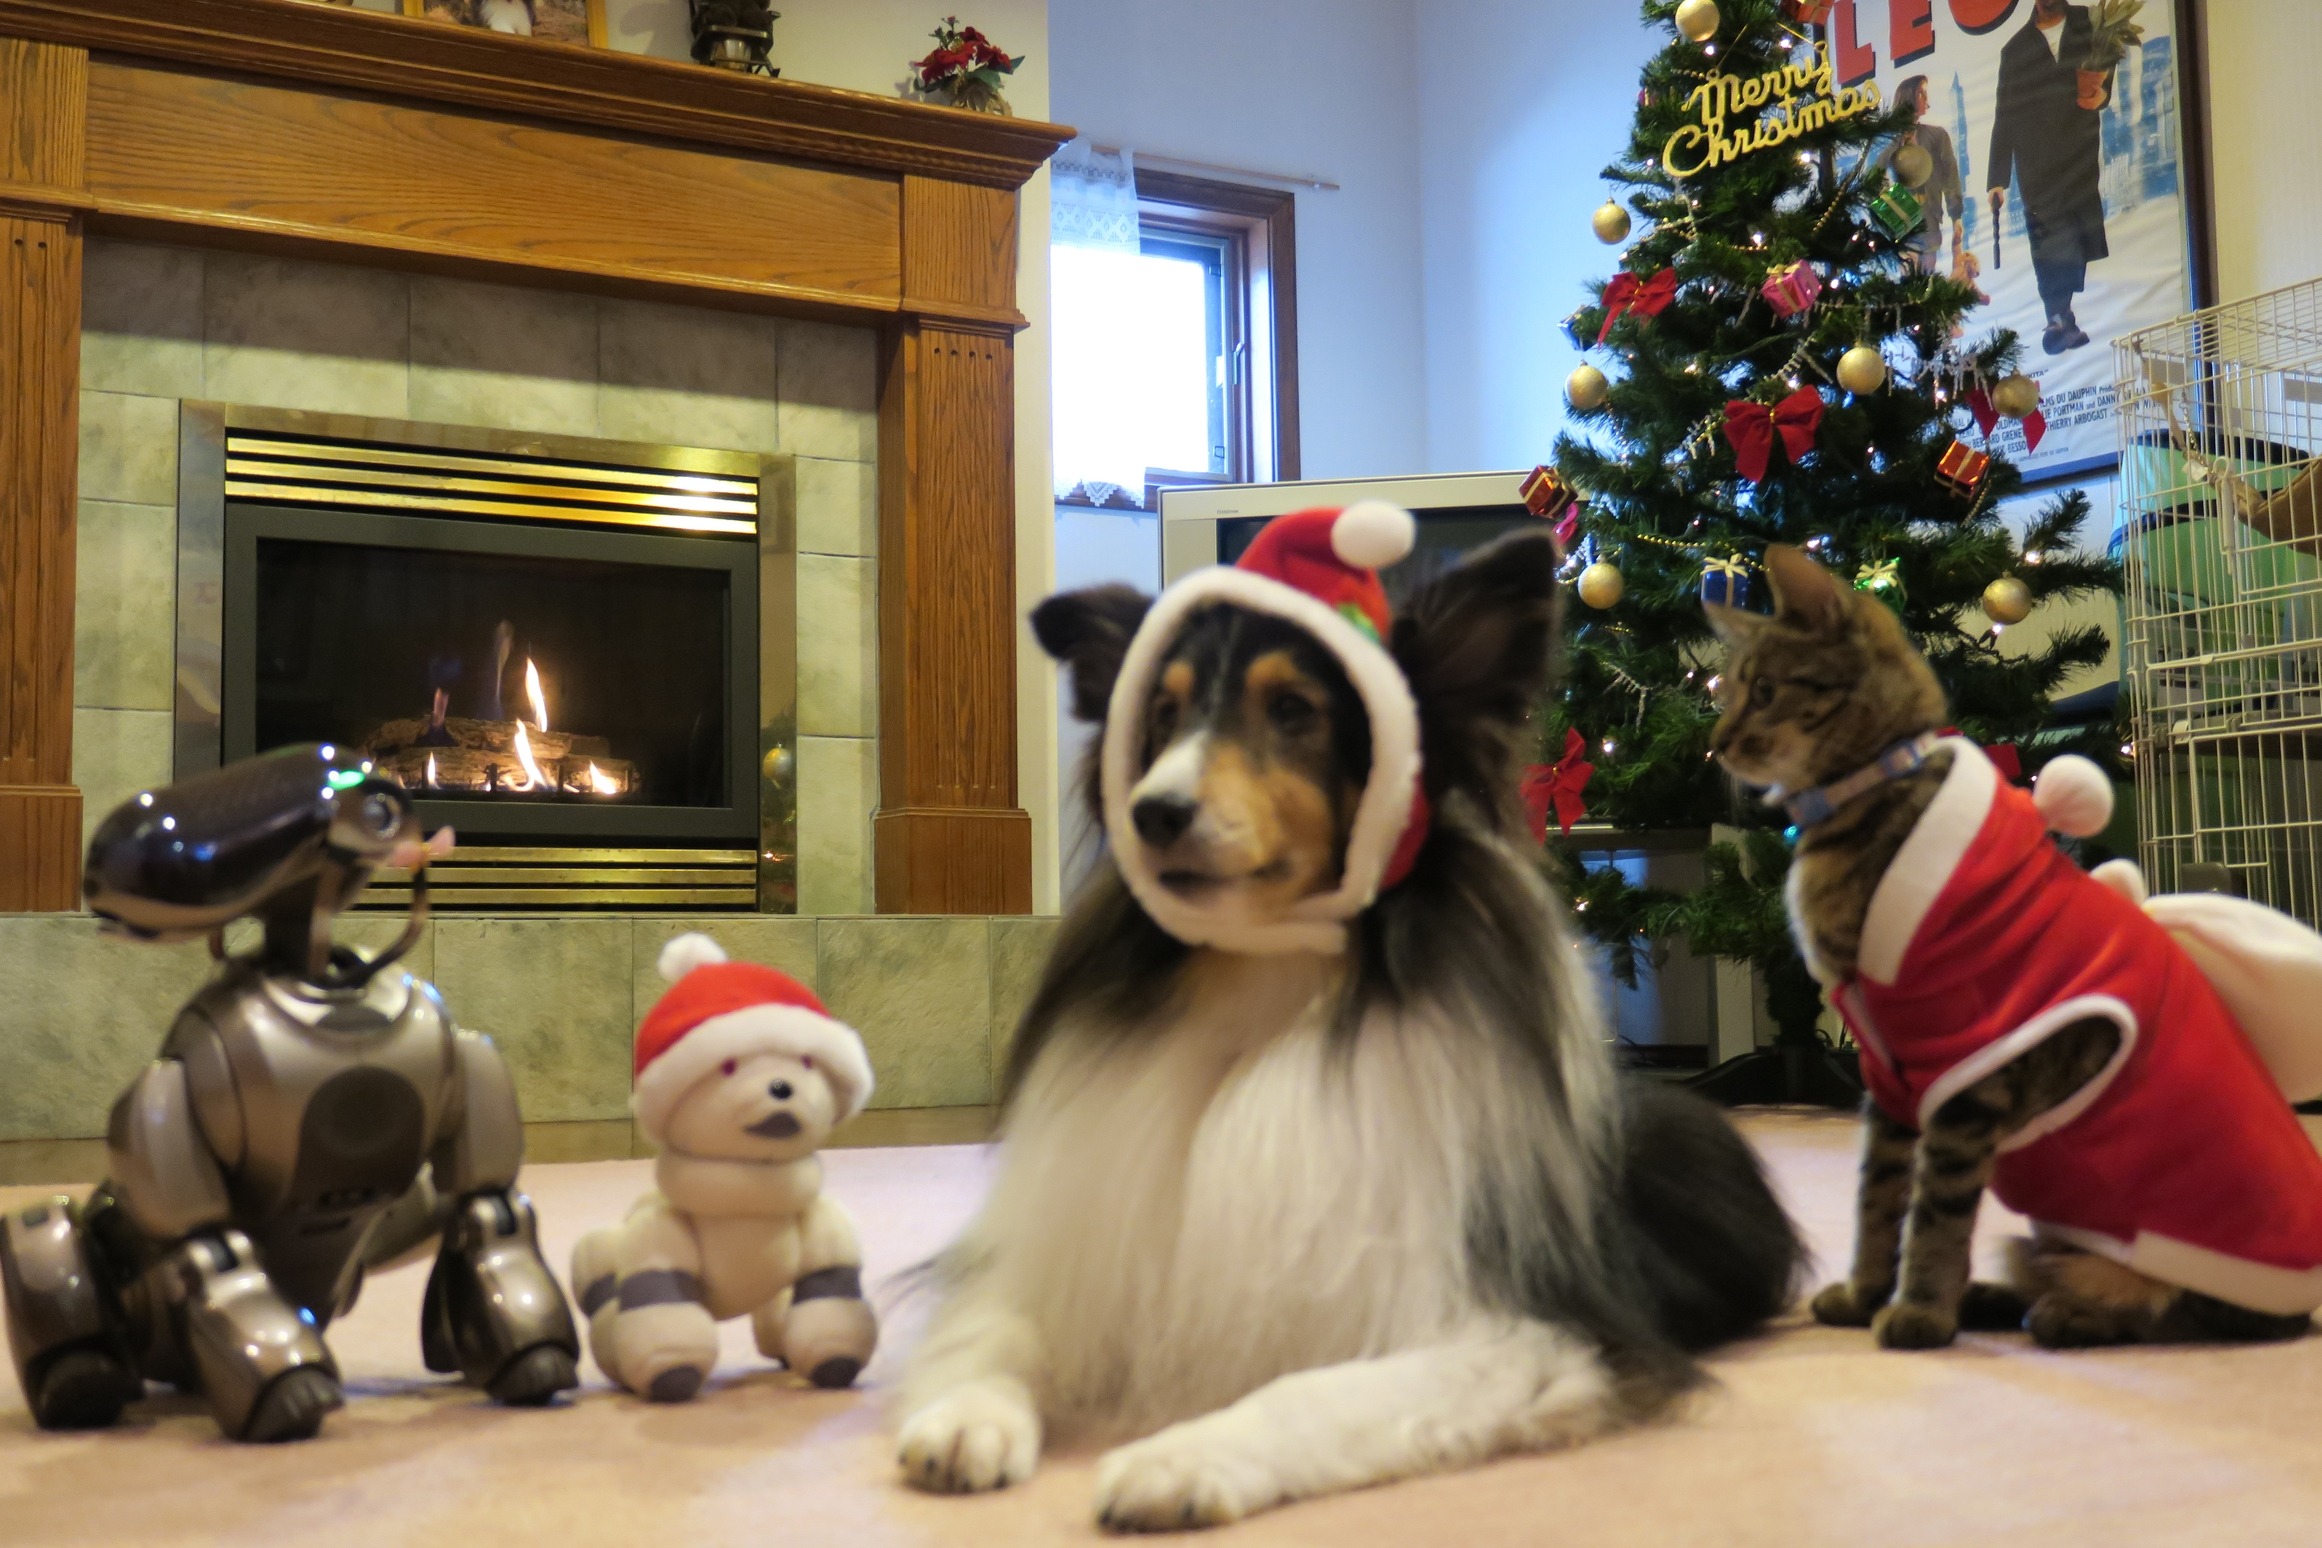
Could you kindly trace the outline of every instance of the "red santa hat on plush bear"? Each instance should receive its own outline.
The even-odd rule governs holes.
[[[1386,645],[1391,625],[1390,605],[1376,572],[1406,557],[1415,545],[1416,523],[1410,512],[1382,501],[1364,501],[1342,508],[1315,508],[1272,518],[1235,565],[1205,568],[1183,577],[1163,592],[1142,620],[1114,684],[1100,756],[1102,800],[1109,841],[1123,878],[1146,913],[1171,934],[1191,944],[1219,944],[1242,952],[1335,951],[1344,946],[1344,923],[1406,877],[1427,834],[1429,815],[1421,789],[1418,712],[1408,683]],[[1366,709],[1372,737],[1372,768],[1351,828],[1339,887],[1303,900],[1286,917],[1253,922],[1189,901],[1167,888],[1134,830],[1130,795],[1139,777],[1146,703],[1167,651],[1194,611],[1224,603],[1283,618],[1302,627],[1337,658]]]
[[[832,1088],[839,1122],[860,1112],[873,1090],[873,1072],[858,1034],[832,1017],[810,989],[771,967],[728,960],[722,947],[705,935],[690,932],[673,938],[661,951],[656,965],[672,986],[643,1018],[635,1043],[633,1109],[642,1132],[658,1143],[668,1114],[685,1093],[725,1061],[770,1052],[796,1058],[821,1072]]]

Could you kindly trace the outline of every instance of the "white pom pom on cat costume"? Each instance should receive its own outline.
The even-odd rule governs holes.
[[[2046,764],[2035,778],[2033,799],[2049,830],[2078,838],[2089,838],[2103,831],[2111,822],[2114,799],[2111,781],[2094,762],[2076,755],[2063,755]]]
[[[1415,517],[1405,509],[1380,500],[1358,501],[1341,511],[1331,525],[1330,538],[1332,552],[1344,563],[1362,569],[1384,569],[1408,556],[1416,543]]]

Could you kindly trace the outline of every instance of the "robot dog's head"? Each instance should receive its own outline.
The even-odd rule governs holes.
[[[134,796],[101,822],[89,843],[83,893],[93,913],[142,939],[174,940],[201,937],[303,886],[334,879],[336,906],[343,907],[396,848],[419,838],[419,822],[407,792],[357,754],[329,746],[287,747]]]

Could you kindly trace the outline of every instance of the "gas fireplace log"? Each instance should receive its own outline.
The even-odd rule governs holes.
[[[393,752],[371,754],[380,768],[412,791],[423,793],[429,790],[459,794],[506,793],[511,795],[548,794],[548,790],[527,791],[528,777],[514,753],[469,747],[406,747]],[[536,750],[535,761],[547,783],[557,791],[576,798],[607,799],[633,794],[638,783],[634,762],[588,753],[562,757],[541,756]],[[429,768],[431,758],[434,764],[432,781]]]
[[[407,717],[386,722],[365,741],[364,750],[377,757],[409,749],[431,749],[440,753],[455,748],[500,754],[513,761],[517,720],[490,721],[461,717],[447,717],[439,735],[449,735],[451,747],[428,743],[429,722],[426,717]],[[605,737],[568,733],[534,731],[527,725],[526,736],[536,759],[546,766],[547,759],[577,755],[603,759],[611,745]]]

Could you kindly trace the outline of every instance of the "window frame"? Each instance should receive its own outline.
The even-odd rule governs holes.
[[[1230,328],[1239,346],[1240,387],[1229,413],[1229,436],[1238,434],[1239,462],[1224,478],[1166,477],[1162,483],[1249,482],[1297,479],[1300,475],[1298,413],[1295,192],[1139,167],[1136,173],[1141,229],[1223,235],[1238,239],[1241,273],[1229,292]]]
[[[1227,399],[1228,468],[1224,474],[1149,468],[1136,500],[1121,499],[1123,507],[1153,512],[1162,488],[1298,479],[1300,470],[1295,214],[1295,192],[1140,168],[1136,172],[1141,236],[1222,241],[1228,252],[1225,316],[1229,358],[1237,362],[1238,377]],[[1059,504],[1091,504],[1075,495]]]

